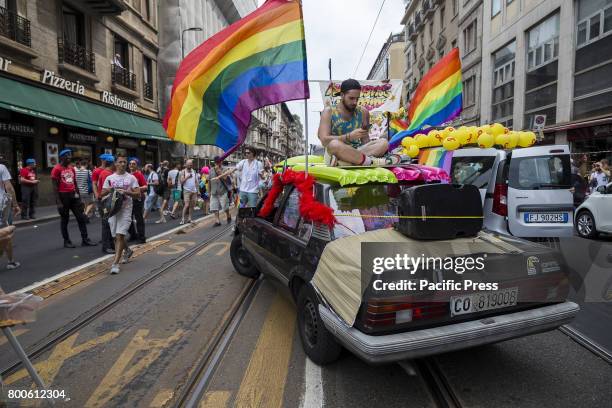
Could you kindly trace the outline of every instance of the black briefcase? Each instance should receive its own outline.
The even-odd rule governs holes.
[[[480,192],[477,187],[471,185],[427,184],[406,188],[400,195],[398,212],[400,216],[399,222],[395,226],[398,231],[411,238],[427,240],[436,240],[453,239],[457,237],[474,236],[481,230],[483,222],[483,210]]]

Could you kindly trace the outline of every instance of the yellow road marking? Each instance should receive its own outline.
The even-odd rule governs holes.
[[[173,396],[174,395],[174,391],[170,389],[161,389],[163,390],[159,391],[151,403],[149,407],[152,408],[160,408],[164,406]]]
[[[206,393],[204,397],[199,404],[199,408],[222,408],[226,407],[228,402],[231,395],[230,391],[211,391]]]
[[[173,250],[159,250],[158,249],[157,254],[162,255],[174,255],[179,254],[185,251],[190,247],[195,245],[195,242],[191,241],[181,241],[175,243],[169,244],[168,243],[167,248],[171,248]]]
[[[29,331],[29,329],[23,328],[18,328],[20,329],[12,330],[15,337],[17,337]],[[8,341],[5,336],[1,335],[0,336],[0,346],[2,346],[6,343],[8,342]]]
[[[85,351],[89,350],[103,343],[105,343],[117,337],[121,332],[110,332],[74,347],[74,344],[79,334],[77,332],[60,343],[54,348],[48,359],[35,364],[36,369],[43,380],[47,385],[52,384],[54,379],[58,373],[60,368],[67,359]],[[26,369],[22,369],[5,379],[5,384],[12,384],[28,376]]]
[[[167,339],[145,339],[149,332],[148,328],[139,330],[123,352],[118,358],[84,406],[92,408],[108,406],[108,402],[123,388],[133,380],[140,372],[144,370],[160,356],[163,350],[182,337],[185,332],[180,329]],[[139,359],[129,366],[136,354],[139,354]],[[146,354],[141,356],[144,351]]]
[[[218,251],[217,251],[215,255],[220,256],[227,252],[230,247],[230,243],[226,242],[214,242],[206,246],[197,253],[198,256],[202,255],[212,248],[219,246],[223,247]]]
[[[244,407],[282,407],[284,389],[286,381],[295,328],[295,308],[282,296],[277,293],[268,312],[254,351],[240,386],[236,399],[235,406]]]

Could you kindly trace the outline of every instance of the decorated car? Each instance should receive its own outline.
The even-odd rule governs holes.
[[[472,186],[456,186],[439,182],[448,180],[448,174],[421,165],[409,165],[391,169],[383,168],[342,169],[310,164],[307,175],[298,159],[276,176],[272,187],[256,208],[240,208],[230,252],[233,265],[238,273],[253,278],[263,275],[282,284],[296,302],[300,338],[306,354],[317,364],[330,363],[338,358],[343,347],[370,363],[384,363],[436,354],[500,341],[554,329],[570,321],[580,308],[568,300],[568,269],[557,252],[538,244],[481,230],[482,210],[478,189]],[[409,271],[393,264],[393,251],[410,258],[413,269]]]

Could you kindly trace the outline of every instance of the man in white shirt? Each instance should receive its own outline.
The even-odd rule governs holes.
[[[147,182],[147,187],[148,191],[145,199],[143,219],[146,220],[149,213],[156,203],[158,198],[157,189],[160,183],[158,174],[153,170],[153,165],[149,163],[145,165],[145,175]]]
[[[126,172],[127,164],[127,158],[123,156],[118,156],[115,165],[116,171],[107,177],[104,182],[101,195],[103,198],[110,193],[112,188],[124,195],[123,203],[121,209],[114,215],[109,217],[108,221],[110,228],[111,234],[115,239],[115,257],[110,272],[112,274],[119,274],[119,262],[126,263],[131,256],[133,252],[127,245],[125,238],[131,224],[133,200],[141,197],[141,191],[137,179],[131,174]]]
[[[15,191],[11,182],[11,176],[9,171],[4,164],[0,164],[0,228],[5,228],[12,225],[13,215],[17,216],[20,212],[20,208],[17,202]],[[6,252],[8,261],[6,268],[9,269],[14,269],[20,266],[20,263],[13,259],[12,234],[15,228],[13,226],[11,232],[0,244],[0,256],[2,252]]]
[[[603,170],[600,162],[594,163],[594,168],[592,173],[590,177],[590,185],[592,189],[592,192],[596,191],[598,187],[607,185],[609,181],[607,174]]]
[[[191,223],[193,222],[192,217],[193,209],[196,203],[199,192],[199,178],[197,173],[193,168],[193,160],[186,160],[185,169],[181,170],[180,181],[183,193],[184,206],[182,213],[181,225],[185,223],[185,217],[188,215],[187,222]]]
[[[244,150],[246,158],[240,161],[234,170],[240,171],[240,175],[239,194],[241,207],[256,207],[259,196],[258,194],[260,181],[262,180],[264,167],[262,163],[255,159],[255,154],[253,148],[248,147]]]

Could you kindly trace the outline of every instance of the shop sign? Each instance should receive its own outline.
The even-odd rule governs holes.
[[[120,139],[122,138],[118,139],[118,145],[119,147],[128,148],[137,148],[138,146],[138,141],[134,139]]]
[[[79,142],[95,144],[97,143],[97,137],[94,135],[90,135],[86,134],[69,132],[68,135],[68,140],[74,142]]]
[[[108,91],[102,91],[101,94],[101,102],[105,103],[136,112],[138,111],[138,107],[136,103],[132,101],[128,101],[117,96]]]
[[[74,82],[61,77],[56,75],[55,72],[44,69],[46,70],[43,73],[41,82],[45,84],[74,93],[81,95],[85,95],[85,87],[78,81]]]
[[[0,134],[22,135],[25,136],[35,136],[35,128],[31,126],[18,123],[14,123],[0,122]]]
[[[12,65],[12,61],[4,57],[1,57],[0,55],[0,71],[3,71],[8,72],[8,68],[11,63]]]

